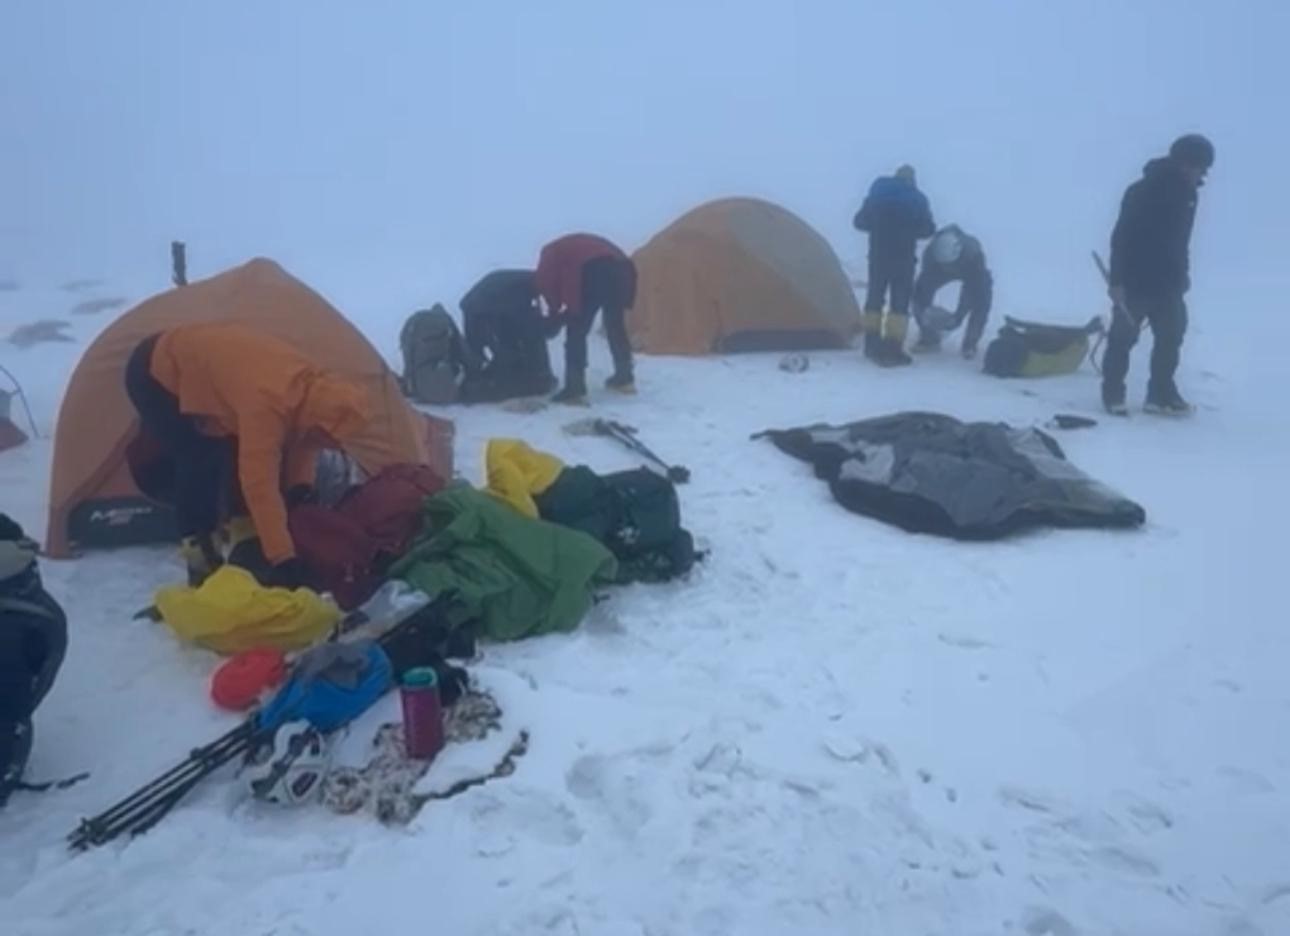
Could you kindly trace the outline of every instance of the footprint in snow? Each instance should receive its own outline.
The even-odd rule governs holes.
[[[1171,814],[1159,805],[1128,792],[1117,795],[1117,799],[1124,801],[1123,807],[1133,825],[1143,834],[1150,834],[1171,829],[1176,824]]]
[[[1028,911],[1023,918],[1024,933],[1028,936],[1078,936],[1078,931],[1066,918],[1056,911],[1049,908],[1039,908]]]
[[[1242,917],[1228,921],[1222,932],[1222,936],[1264,936],[1264,931],[1256,926],[1247,919]]]
[[[961,635],[945,633],[940,633],[937,638],[944,644],[962,649],[975,650],[994,647],[992,643],[986,640],[969,635]]]
[[[514,844],[516,832],[545,845],[568,847],[578,844],[585,834],[576,814],[566,805],[544,793],[534,790],[510,789],[502,793],[481,792],[472,800],[470,808],[471,819],[480,831],[482,845],[479,851],[486,855],[500,855],[510,851]]]
[[[872,758],[876,760],[883,770],[889,775],[899,777],[900,768],[895,756],[887,745],[860,737],[851,736],[844,732],[836,732],[823,740],[823,747],[830,756],[839,761],[852,763],[865,764]]]
[[[1244,794],[1266,794],[1276,792],[1276,786],[1264,776],[1256,772],[1242,768],[1231,766],[1224,766],[1217,769],[1218,775],[1229,784],[1233,792]]]
[[[1262,897],[1262,903],[1266,905],[1285,900],[1290,900],[1290,882],[1282,882],[1266,889]]]
[[[1160,870],[1153,860],[1133,850],[1119,846],[1106,846],[1093,850],[1089,855],[1091,860],[1109,870],[1149,877],[1155,877],[1160,874]]]
[[[1063,811],[1061,804],[1055,799],[1044,794],[1017,787],[1001,787],[998,795],[1003,804],[1008,807],[1046,814],[1052,814]]]
[[[598,755],[587,755],[576,760],[566,774],[566,788],[576,798],[594,804],[603,811],[620,834],[631,839],[652,819],[653,812],[646,798],[641,795],[639,777],[629,769],[616,762],[622,758],[609,758]]]

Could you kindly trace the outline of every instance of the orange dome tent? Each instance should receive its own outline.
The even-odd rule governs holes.
[[[122,315],[91,344],[76,367],[61,406],[55,435],[46,551],[53,557],[68,557],[76,547],[100,547],[164,541],[174,536],[170,511],[143,497],[134,483],[127,462],[127,449],[137,436],[137,418],[122,386],[127,358],[139,342],[153,334],[182,323],[225,321],[245,323],[290,343],[321,366],[362,384],[373,402],[373,418],[363,435],[346,451],[368,474],[394,463],[428,463],[446,478],[452,475],[452,423],[421,414],[404,400],[397,377],[363,335],[322,297],[269,260],[256,259],[211,278],[160,293]]]
[[[861,317],[855,295],[835,253],[824,237],[786,209],[758,199],[733,198],[715,201],[696,208],[659,233],[633,256],[639,275],[637,300],[627,319],[634,346],[647,353],[688,355],[750,351],[846,348],[860,329]]]

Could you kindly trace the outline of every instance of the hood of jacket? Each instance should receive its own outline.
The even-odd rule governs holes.
[[[1143,167],[1143,178],[1154,184],[1164,187],[1176,188],[1179,192],[1190,195],[1199,187],[1193,185],[1176,162],[1168,157],[1160,157],[1149,160]]]

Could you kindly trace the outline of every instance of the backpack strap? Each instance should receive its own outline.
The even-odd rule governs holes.
[[[0,611],[6,611],[39,616],[52,621],[59,621],[59,616],[49,608],[39,604],[21,599],[0,596]]]

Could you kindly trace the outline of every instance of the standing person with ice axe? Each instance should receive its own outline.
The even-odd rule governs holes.
[[[614,374],[606,380],[606,387],[625,393],[635,393],[632,350],[624,320],[636,297],[637,273],[634,263],[621,249],[606,239],[590,234],[571,234],[547,244],[542,250],[535,274],[536,287],[546,306],[549,324],[548,337],[554,337],[563,328],[565,332],[565,386],[551,399],[561,403],[580,404],[586,401],[587,340],[597,313],[603,309],[604,324],[614,364]]]
[[[1112,237],[1108,290],[1115,309],[1103,362],[1102,400],[1108,414],[1127,416],[1125,381],[1131,352],[1145,323],[1150,323],[1154,336],[1145,412],[1182,417],[1192,410],[1177,388],[1174,378],[1189,317],[1184,297],[1190,288],[1189,247],[1200,188],[1215,159],[1215,150],[1209,139],[1192,133],[1174,141],[1167,156],[1147,162],[1142,178],[1128,187]]]

